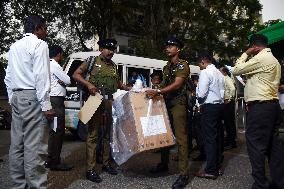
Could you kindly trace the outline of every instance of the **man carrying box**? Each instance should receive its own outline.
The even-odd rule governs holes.
[[[88,123],[88,133],[86,142],[87,156],[87,169],[86,178],[91,181],[98,183],[102,181],[102,180],[98,173],[98,169],[96,165],[96,148],[98,143],[101,138],[102,142],[103,158],[103,163],[102,170],[112,175],[116,175],[117,173],[116,169],[112,166],[113,162],[110,155],[110,135],[112,120],[112,94],[119,88],[124,89],[128,89],[119,79],[117,68],[114,62],[111,60],[114,54],[116,47],[117,41],[113,39],[106,39],[98,41],[98,44],[100,47],[101,54],[96,57],[90,57],[74,72],[73,77],[78,83],[87,88],[90,95],[95,95],[99,91],[104,96],[104,100],[96,111],[92,118]],[[99,136],[100,133],[103,136]]]
[[[179,55],[180,51],[183,46],[181,41],[174,37],[167,38],[165,45],[165,49],[168,56],[170,60],[167,64],[163,69],[163,81],[161,85],[161,89],[145,91],[150,98],[162,93],[164,96],[168,112],[171,124],[173,126],[178,146],[178,166],[180,175],[172,186],[173,189],[184,188],[188,183],[188,139],[187,116],[187,85],[186,81],[189,76],[190,71],[188,63],[184,60],[179,59]],[[150,172],[155,173],[163,172],[168,170],[169,154],[169,149],[162,149],[161,156],[161,162]]]

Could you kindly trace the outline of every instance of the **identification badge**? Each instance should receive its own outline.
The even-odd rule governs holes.
[[[178,67],[179,70],[183,70],[184,69],[184,65],[183,64],[179,64]]]

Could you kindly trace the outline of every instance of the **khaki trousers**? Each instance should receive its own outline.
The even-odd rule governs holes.
[[[102,139],[103,143],[103,156],[102,161],[103,159],[103,164],[107,164],[111,162],[110,140],[110,135],[112,120],[112,100],[104,100],[97,110],[88,124],[88,133],[86,143],[86,149],[87,155],[86,153],[87,161],[87,170],[95,170],[97,169],[96,164],[96,156],[97,154],[96,149],[98,145],[98,144]]]

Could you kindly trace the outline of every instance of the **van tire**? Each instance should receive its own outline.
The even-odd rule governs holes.
[[[78,122],[77,131],[77,135],[81,141],[86,141],[87,135],[87,125],[83,123],[80,121]]]

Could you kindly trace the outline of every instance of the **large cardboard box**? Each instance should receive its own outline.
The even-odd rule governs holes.
[[[117,119],[114,120],[113,140],[112,142],[114,159],[116,160],[122,157],[115,157],[116,155],[120,156],[126,154],[127,158],[124,158],[124,162],[131,156],[137,153],[149,150],[154,149],[170,146],[175,144],[175,140],[170,124],[164,100],[162,96],[158,96],[151,100],[147,98],[145,93],[128,92],[121,98],[116,99],[113,104],[115,111]]]

